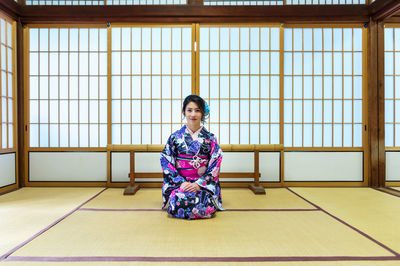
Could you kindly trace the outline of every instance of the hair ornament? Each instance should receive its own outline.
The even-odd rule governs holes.
[[[204,110],[204,114],[205,116],[209,115],[210,111],[209,104],[208,106],[207,102],[205,102]]]

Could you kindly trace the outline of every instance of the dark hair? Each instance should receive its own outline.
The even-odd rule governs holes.
[[[206,111],[206,103],[204,99],[197,95],[189,95],[184,99],[183,103],[182,112],[184,114],[186,107],[190,102],[194,102],[199,108],[202,114],[202,119],[200,120],[204,123],[207,118],[209,114]]]

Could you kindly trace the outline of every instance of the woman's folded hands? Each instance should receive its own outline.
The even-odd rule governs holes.
[[[200,187],[196,183],[184,182],[183,182],[180,187],[180,189],[184,192],[188,192],[192,193],[200,191]]]

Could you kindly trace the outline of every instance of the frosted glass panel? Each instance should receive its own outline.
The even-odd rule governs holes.
[[[255,5],[259,6],[263,6],[296,5],[327,5],[338,4],[342,5],[351,4],[366,4],[366,0],[285,0],[287,1],[281,0],[262,0],[252,1],[234,0],[230,1],[216,0],[218,1],[212,0],[204,0],[204,5],[209,6],[255,6]],[[37,0],[28,0],[31,1],[39,1]],[[174,0],[177,1],[179,0]]]
[[[182,99],[192,92],[191,77],[192,73],[191,64],[191,49],[192,45],[191,36],[191,26],[177,26],[153,27],[116,27],[112,28],[112,80],[112,144],[162,144],[171,133],[174,127],[180,128],[183,124],[181,112]]]
[[[391,28],[387,27],[385,30],[385,72],[385,81],[384,85],[385,95],[385,144],[388,147],[396,147],[400,146],[400,79],[398,75],[400,74],[400,39],[399,41],[400,33],[400,28]],[[355,111],[354,119],[360,120],[361,113]],[[397,153],[386,153],[392,156]],[[390,178],[393,178],[393,174],[389,174]],[[389,169],[394,169],[394,167],[390,167]]]
[[[14,140],[13,138],[15,125],[14,120],[15,113],[14,108],[15,95],[14,90],[14,75],[13,70],[14,62],[13,58],[14,46],[12,35],[13,28],[11,22],[0,14],[0,57],[1,58],[0,65],[0,113],[1,111],[0,120],[0,149],[14,149]],[[36,32],[32,44],[37,51],[39,49],[38,38],[39,32]],[[33,60],[32,64],[37,67],[38,56]],[[35,93],[36,100],[38,96],[38,90],[36,87]],[[36,105],[36,111],[39,106]]]
[[[273,122],[279,124],[279,28],[269,27],[204,27],[200,26],[200,95],[210,104],[211,112],[209,127],[224,144],[270,144],[279,143],[279,126],[274,127],[268,126]],[[223,136],[218,134],[224,132]]]
[[[33,37],[30,49],[30,61],[34,60],[29,69],[30,80],[29,123],[38,123],[37,136],[31,138],[30,147],[37,145],[37,138],[40,140],[40,147],[105,147],[106,141],[100,143],[99,139],[106,138],[106,135],[101,137],[100,123],[107,123],[107,102],[101,103],[100,99],[107,99],[107,71],[101,71],[102,67],[107,69],[107,51],[101,47],[107,47],[106,29],[70,28],[30,28],[29,32]],[[89,130],[94,127],[98,130]]]
[[[284,66],[284,138],[284,146],[309,147],[355,147],[362,142],[362,83],[363,79],[362,50],[362,28],[284,28],[284,35],[285,39]],[[356,137],[361,139],[356,141]]]

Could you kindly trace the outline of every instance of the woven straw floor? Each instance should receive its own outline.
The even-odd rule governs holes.
[[[134,196],[122,196],[123,189],[83,188],[24,188],[0,197],[0,265],[190,265],[350,265],[400,265],[400,198],[368,188],[285,188],[267,189],[267,195],[255,195],[248,189],[222,189],[223,204],[227,211],[219,212],[213,219],[189,221],[171,218],[160,208],[161,197],[159,189],[142,189]]]

